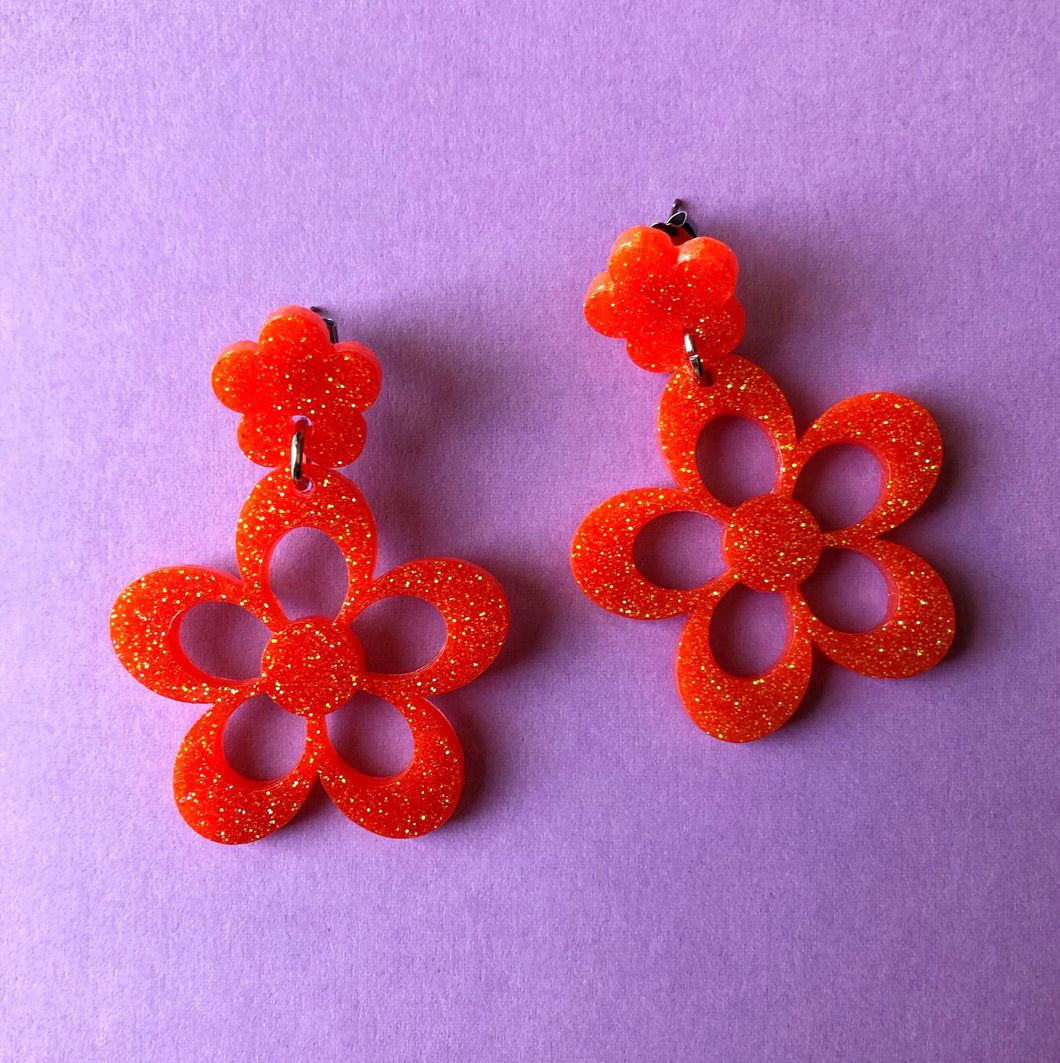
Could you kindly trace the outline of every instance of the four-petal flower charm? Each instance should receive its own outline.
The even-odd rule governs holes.
[[[295,815],[318,777],[337,806],[352,820],[376,833],[393,837],[419,836],[440,826],[454,810],[464,779],[462,749],[448,721],[426,697],[461,687],[482,672],[498,654],[508,627],[508,606],[498,583],[478,566],[452,559],[425,559],[406,564],[373,579],[376,539],[373,516],[357,488],[337,472],[315,465],[305,467],[309,490],[295,486],[286,470],[275,470],[257,485],[241,511],[235,544],[241,580],[212,570],[188,566],[154,571],[127,587],[114,606],[111,624],[113,642],[124,668],[152,691],[177,700],[213,704],[187,734],[176,761],[173,784],[180,814],[197,832],[217,842],[238,843],[256,840],[282,827]],[[276,543],[290,530],[307,527],[322,530],[338,544],[346,561],[349,591],[337,616],[288,620],[268,584],[268,563]],[[350,624],[368,605],[396,595],[418,597],[437,607],[445,619],[448,638],[435,660],[414,672],[396,675],[369,672]],[[214,678],[197,669],[182,649],[178,633],[181,620],[193,606],[209,601],[239,604],[264,622],[273,634],[264,651],[260,677],[243,681]],[[369,777],[344,762],[330,742],[325,719],[360,689],[384,698],[402,713],[411,730],[415,747],[404,771],[389,777]],[[226,723],[244,701],[263,693],[307,722],[305,749],[296,766],[280,779],[258,782],[239,775],[224,757],[223,736]]]

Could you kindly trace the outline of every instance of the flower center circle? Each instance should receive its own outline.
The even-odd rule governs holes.
[[[767,493],[751,499],[737,507],[723,535],[722,548],[723,556],[739,580],[752,589],[762,591],[777,591],[799,584],[812,573],[818,562],[823,544],[823,536],[815,519],[803,505],[790,498]]]
[[[275,634],[265,648],[262,659],[263,689],[278,704],[291,713],[306,716],[323,716],[343,706],[357,691],[364,662],[363,651],[358,640],[348,628],[323,617],[307,617],[294,622]]]

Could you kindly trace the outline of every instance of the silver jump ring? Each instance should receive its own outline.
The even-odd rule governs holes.
[[[691,373],[698,383],[703,384],[707,382],[707,374],[701,358],[696,349],[693,333],[685,331],[684,338],[684,345],[688,363]]]
[[[304,482],[303,478],[304,448],[305,432],[310,423],[304,418],[299,418],[296,423],[296,429],[292,438],[290,464],[291,477],[296,486],[301,487]]]

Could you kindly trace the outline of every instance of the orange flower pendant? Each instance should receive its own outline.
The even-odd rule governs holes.
[[[414,837],[436,829],[452,815],[463,786],[463,757],[459,741],[444,715],[426,698],[468,684],[494,660],[507,634],[509,609],[501,588],[486,571],[453,558],[416,560],[375,578],[376,534],[372,513],[357,487],[331,467],[356,459],[364,442],[363,412],[377,397],[382,376],[375,356],[359,344],[333,342],[323,318],[302,307],[283,307],[267,319],[258,343],[239,343],[224,352],[214,371],[214,388],[224,403],[242,413],[239,443],[251,459],[268,467],[283,464],[294,449],[292,468],[275,468],[256,486],[242,509],[235,536],[240,579],[200,567],[184,566],[150,572],[124,590],[113,608],[110,633],[120,661],[131,675],[153,691],[175,700],[212,705],[186,735],[175,762],[174,788],[178,809],[189,825],[207,839],[232,844],[257,840],[279,829],[297,813],[317,778],[343,814],[368,830],[391,837]],[[345,559],[350,587],[336,617],[313,616],[289,621],[268,583],[269,558],[279,539],[295,528],[317,528],[334,539]],[[391,595],[416,596],[435,606],[445,618],[447,638],[437,658],[415,672],[393,675],[370,672],[350,623],[368,606]],[[179,642],[180,623],[191,608],[203,602],[229,602],[249,610],[271,633],[257,678],[237,681],[208,676],[189,660]],[[414,750],[408,767],[391,777],[369,777],[344,762],[329,740],[326,718],[360,690],[385,698],[403,715],[412,732]],[[280,779],[259,782],[240,775],[227,761],[222,744],[226,722],[245,701],[263,693],[306,722],[305,748],[296,766]]]
[[[926,410],[910,399],[887,393],[866,394],[836,404],[799,437],[787,402],[776,383],[762,370],[732,352],[742,337],[744,313],[735,298],[736,258],[726,246],[708,238],[690,238],[673,227],[627,229],[614,245],[606,272],[594,280],[585,299],[588,324],[605,335],[624,338],[631,358],[646,370],[674,372],[659,403],[658,430],[663,454],[677,486],[626,491],[597,506],[580,525],[571,548],[574,575],[584,593],[607,610],[640,620],[688,616],[676,653],[677,687],[687,711],[698,726],[719,739],[745,743],[778,729],[799,706],[810,678],[813,645],[837,663],[867,676],[893,678],[915,675],[935,665],[946,653],[954,636],[954,609],[945,585],[931,566],[907,548],[879,537],[912,515],[927,498],[939,474],[942,450],[938,428]],[[727,570],[701,586],[687,590],[666,589],[646,580],[633,563],[633,543],[644,527],[660,515],[682,511],[699,512],[723,524],[722,554]],[[787,618],[787,639],[781,656],[759,676],[736,676],[721,670],[712,653],[708,632],[718,602],[736,584],[781,595]],[[798,475],[815,452],[839,442],[859,445],[875,455],[882,469],[881,489],[871,512],[851,526],[824,532],[807,508],[793,498]],[[776,475],[771,491],[731,508],[711,495],[697,471],[694,448],[706,424],[730,415],[757,423],[771,439],[776,457]],[[800,589],[825,548],[853,549],[871,559],[887,578],[889,601],[885,618],[872,630],[854,634],[833,629],[813,613]]]

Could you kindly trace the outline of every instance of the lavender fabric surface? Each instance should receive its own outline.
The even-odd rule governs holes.
[[[0,1052],[3,1061],[677,1061],[1045,1063],[1060,1058],[1057,484],[1056,10],[1054,2],[678,3],[194,4],[35,3],[0,14],[2,446]],[[455,819],[422,841],[394,842],[356,828],[318,792],[293,824],[265,841],[233,849],[202,840],[181,822],[170,793],[173,756],[201,707],[165,701],[136,684],[116,662],[106,630],[112,600],[149,569],[184,562],[231,570],[237,510],[257,477],[208,381],[215,356],[286,302],[328,306],[343,335],[375,349],[386,374],[364,453],[350,471],[377,514],[384,567],[420,556],[462,556],[495,572],[510,596],[514,628],[498,664],[472,685],[439,699],[468,751],[468,786]],[[582,294],[622,228],[658,220],[680,194],[700,227],[736,250],[749,326],[741,350],[779,380],[802,428],[836,400],[880,388],[915,397],[938,418],[947,451],[943,477],[927,507],[894,536],[939,567],[958,604],[958,642],[939,668],[908,681],[871,681],[819,659],[806,705],[777,735],[742,747],[718,742],[694,728],[675,693],[671,660],[682,622],[635,623],[598,610],[575,587],[567,561],[571,534],[590,507],[621,489],[669,483],[653,434],[661,378],[642,371],[582,320]],[[336,558],[326,542],[302,533],[283,542],[274,576],[292,611],[335,608]],[[644,568],[688,582],[717,571],[717,531],[690,518],[646,539]],[[297,757],[295,720],[260,709],[233,724],[227,745],[236,764],[267,778]],[[744,670],[767,664],[782,638],[772,599],[746,594],[719,630],[719,654]],[[188,651],[218,669],[252,669],[262,633],[220,609],[189,620]],[[364,626],[369,654],[397,668],[423,659],[439,631],[425,610],[390,607]],[[346,712],[341,747],[367,768],[399,765],[405,736],[378,704]],[[819,590],[824,606],[858,623],[882,608],[881,579],[863,565],[839,564]],[[763,476],[756,432],[724,431],[702,460],[735,491]],[[848,455],[809,489],[821,507],[855,507],[872,493],[872,469]]]

